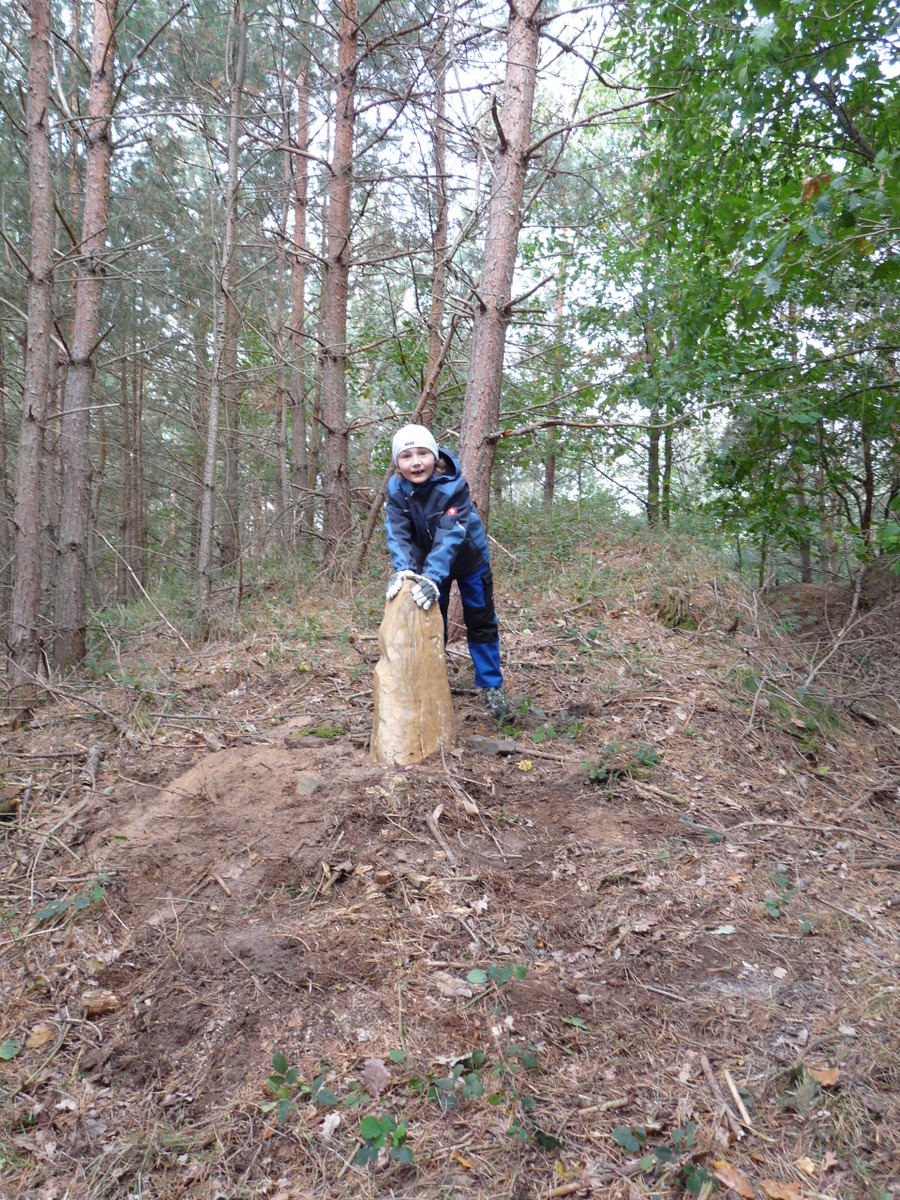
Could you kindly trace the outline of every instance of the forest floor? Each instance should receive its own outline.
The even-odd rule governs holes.
[[[161,626],[114,646],[114,670],[57,685],[24,729],[0,729],[0,938],[0,1194],[4,1199],[401,1197],[640,1197],[713,1194],[786,1200],[900,1197],[900,830],[900,733],[893,715],[870,698],[865,719],[820,691],[826,643],[809,644],[759,611],[753,595],[725,576],[691,574],[693,629],[669,631],[656,620],[652,574],[640,547],[612,539],[567,590],[498,588],[509,689],[519,713],[504,733],[479,708],[463,643],[448,652],[461,741],[450,754],[401,771],[371,764],[366,757],[381,582],[363,598],[312,611],[305,600],[241,639],[192,649]],[[815,653],[822,671],[804,688]]]

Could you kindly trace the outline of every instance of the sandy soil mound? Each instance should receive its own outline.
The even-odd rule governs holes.
[[[816,715],[758,683],[782,656],[751,632],[704,625],[692,633],[662,630],[647,601],[561,611],[550,596],[541,637],[522,618],[506,628],[510,689],[521,710],[506,736],[484,717],[466,680],[464,652],[451,655],[462,742],[447,758],[395,773],[366,760],[371,642],[333,643],[320,666],[290,667],[259,648],[225,647],[182,665],[187,684],[153,729],[159,698],[120,696],[117,713],[136,733],[130,743],[71,694],[1,743],[15,812],[2,827],[4,923],[0,1194],[14,1198],[408,1196],[663,1196],[733,1190],[744,1196],[885,1196],[898,1182],[897,968],[900,958],[897,808],[900,756],[893,734],[821,708]],[[78,772],[98,733],[107,745],[95,788],[83,788]]]

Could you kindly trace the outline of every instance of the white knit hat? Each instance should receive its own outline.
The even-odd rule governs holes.
[[[414,424],[409,424],[400,429],[394,436],[392,440],[392,460],[396,464],[398,456],[402,451],[413,448],[419,448],[428,450],[433,454],[436,460],[439,456],[438,446],[431,432],[425,426]]]

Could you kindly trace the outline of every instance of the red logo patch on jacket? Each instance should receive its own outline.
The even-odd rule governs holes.
[[[447,515],[454,516],[458,515],[458,510],[454,507],[450,507],[447,511]]]

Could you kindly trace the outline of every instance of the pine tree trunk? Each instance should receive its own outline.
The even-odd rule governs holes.
[[[323,527],[329,561],[333,563],[350,531],[349,435],[346,404],[347,312],[351,248],[353,143],[355,120],[356,51],[359,31],[357,0],[346,0],[341,9],[339,29],[338,74],[336,93],[334,146],[327,190],[327,243],[322,288],[322,300],[324,320],[321,366],[322,398],[322,420],[325,432],[323,462],[324,521]]]
[[[6,379],[3,341],[0,337],[0,626],[5,628],[9,612],[12,578],[12,548],[13,544],[11,514],[12,497],[8,477],[6,400]]]
[[[239,186],[238,165],[240,114],[246,58],[247,18],[239,0],[233,0],[230,28],[231,56],[226,64],[230,87],[226,184],[224,202],[222,246],[217,274],[217,293],[213,358],[207,419],[207,441],[203,473],[197,556],[198,591],[197,599],[198,633],[202,639],[208,635],[211,593],[212,552],[215,515],[217,450],[220,418],[224,407],[226,421],[232,426],[226,433],[226,440],[233,435],[234,414],[229,411],[228,375],[236,362],[236,341],[232,353],[231,338],[237,336],[233,297],[235,247],[237,231],[237,211]],[[225,526],[227,532],[234,516],[233,511],[226,515]],[[222,560],[227,561],[223,549]]]
[[[564,333],[565,289],[568,248],[563,256],[556,289],[554,321],[556,343],[553,354],[552,390],[556,397],[562,392],[562,380]],[[558,434],[556,430],[550,429],[547,434],[544,456],[544,467],[542,497],[543,508],[551,508],[554,500],[557,459]]]
[[[537,18],[542,0],[511,0],[502,114],[493,109],[498,141],[494,157],[494,182],[488,208],[483,269],[475,301],[470,359],[462,421],[461,463],[474,499],[486,519],[500,408],[500,400],[506,333],[511,317],[511,292],[518,237],[523,217],[522,202],[528,158],[539,46],[539,26]]]
[[[111,115],[115,50],[116,0],[95,0],[94,7],[90,92],[85,136],[85,179],[82,230],[76,273],[74,320],[64,394],[61,443],[63,481],[55,607],[54,666],[59,669],[82,662],[86,649],[86,587],[91,495],[89,438],[91,397],[95,370],[95,352],[100,330],[102,292],[108,216],[111,152]]]
[[[649,525],[654,526],[659,525],[660,513],[660,440],[659,413],[655,405],[650,414],[647,486],[647,514]]]
[[[446,161],[446,78],[447,60],[446,35],[442,15],[438,16],[442,28],[429,54],[431,72],[435,82],[435,112],[432,124],[432,141],[434,157],[434,229],[432,241],[432,273],[431,302],[428,323],[429,336],[424,386],[428,380],[436,380],[421,415],[423,423],[430,427],[434,417],[437,397],[436,379],[443,356],[443,322],[447,283],[449,210]]]
[[[660,516],[663,527],[669,530],[671,513],[671,481],[673,461],[673,449],[672,428],[670,422],[670,415],[667,408],[667,422],[663,434],[663,468],[661,486]]]
[[[30,0],[30,17],[28,83],[26,110],[31,245],[28,278],[28,307],[21,419],[19,434],[14,517],[15,576],[10,604],[8,678],[13,703],[29,703],[40,660],[40,640],[38,622],[41,577],[40,514],[41,448],[50,380],[52,248],[53,207],[49,121],[50,43],[50,0]]]
[[[305,321],[307,253],[308,161],[306,155],[309,144],[309,90],[306,73],[302,72],[297,79],[297,115],[295,148],[297,153],[292,156],[294,187],[294,223],[291,253],[291,283],[292,305],[290,344],[291,352],[290,373],[291,435],[291,491],[292,511],[296,516],[292,523],[295,539],[312,527],[312,508],[309,498],[309,462],[305,378]]]
[[[116,600],[125,601],[136,598],[146,580],[146,562],[144,520],[144,485],[142,451],[142,367],[136,346],[129,369],[128,361],[123,361],[121,381],[121,399],[122,493],[119,519]]]
[[[291,252],[291,282],[292,308],[290,342],[291,468],[291,491],[292,511],[296,516],[292,523],[295,538],[312,528],[312,507],[309,500],[309,469],[305,377],[305,327],[308,183],[309,107],[309,90],[306,73],[301,71],[296,81],[297,111],[295,153],[292,157],[294,188],[293,207],[294,225]]]
[[[237,63],[231,81],[228,144],[228,186],[230,197],[225,203],[233,224],[229,254],[223,257],[221,299],[224,329],[222,396],[224,419],[224,466],[222,495],[224,508],[220,552],[221,562],[224,567],[236,564],[241,556],[240,425],[240,395],[238,373],[238,345],[240,321],[236,300],[238,197],[240,179],[238,162],[241,118],[246,65],[248,16],[241,8],[240,0],[236,0],[236,12],[233,27],[237,42],[236,51]]]

